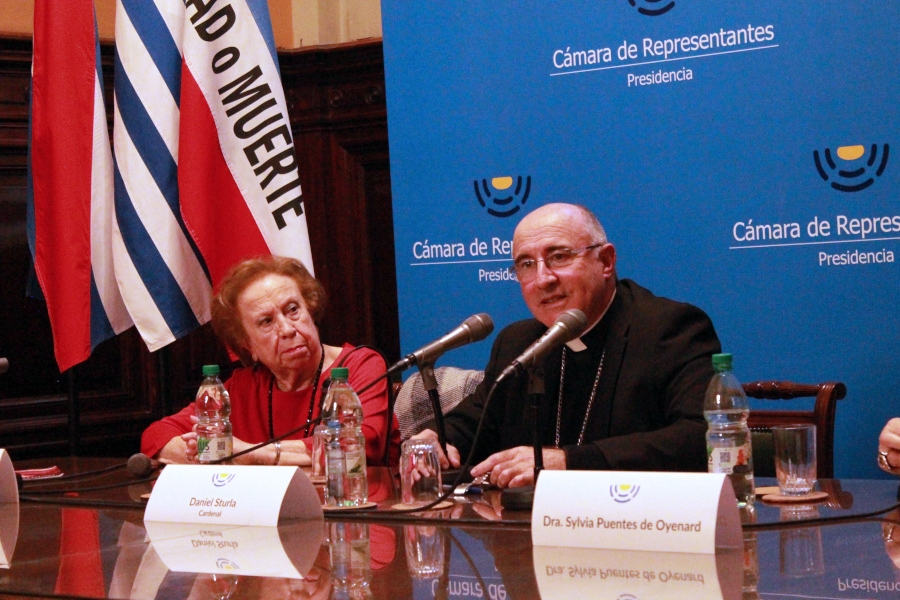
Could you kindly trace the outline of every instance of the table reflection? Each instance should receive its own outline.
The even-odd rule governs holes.
[[[743,567],[742,590],[741,594],[743,600],[759,600],[759,595],[758,589],[760,568],[759,566],[758,541],[756,530],[744,528],[743,533]],[[749,504],[739,507],[740,518],[742,525],[757,523],[757,512],[754,504]]]
[[[404,527],[404,539],[407,565],[410,576],[417,580],[432,579],[444,573],[449,549],[449,535],[446,528],[433,525],[410,525]]]
[[[9,568],[14,554],[19,530],[19,505],[16,503],[0,503],[0,568]]]
[[[372,597],[371,588],[372,573],[371,554],[371,547],[369,535],[369,525],[365,523],[339,521],[327,523],[328,536],[327,543],[329,547],[331,560],[331,583],[332,589],[330,597],[335,600],[345,599],[364,600]]]
[[[584,587],[584,597],[596,597],[617,586],[617,593],[636,593],[631,580],[600,579],[621,562],[619,553],[573,562],[565,577],[550,578],[531,541],[527,512],[505,512],[492,492],[454,500],[452,508],[409,516],[394,515],[389,506],[400,499],[395,480],[386,470],[372,473],[369,487],[385,521],[363,515],[329,516],[315,526],[282,525],[274,535],[252,537],[248,528],[203,529],[191,532],[166,531],[160,536],[143,522],[141,511],[22,502],[13,518],[0,518],[0,534],[19,536],[10,566],[0,569],[0,594],[182,600],[222,599],[379,598],[479,598],[497,600],[580,596],[568,587],[572,579]],[[879,520],[827,526],[797,526],[798,520],[869,512],[896,502],[897,482],[855,481],[827,481],[819,483],[830,497],[816,505],[776,505],[760,502],[741,513],[742,523],[781,523],[783,527],[772,529],[743,529],[743,550],[736,552],[736,566],[722,570],[722,564],[704,566],[694,559],[666,570],[697,575],[692,580],[644,581],[643,586],[674,597],[691,586],[690,597],[718,597],[712,584],[718,578],[722,598],[740,597],[749,600],[772,597],[893,598],[900,594],[900,513],[896,511]],[[642,575],[654,565],[657,557],[638,560]],[[548,549],[547,564],[561,558],[560,550]],[[543,578],[551,584],[547,595],[538,581]]]
[[[822,532],[820,527],[800,527],[780,530],[780,572],[784,575],[791,577],[806,577],[824,574],[824,559],[822,543]],[[781,521],[795,521],[819,518],[819,508],[815,505],[798,504],[781,506]]]
[[[882,524],[882,535],[886,554],[900,573],[900,509],[891,512],[886,515]]]

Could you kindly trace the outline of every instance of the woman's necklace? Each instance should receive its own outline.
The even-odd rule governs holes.
[[[307,423],[312,420],[313,411],[316,404],[315,399],[319,385],[319,381],[322,373],[324,363],[325,351],[323,346],[320,360],[315,377],[314,382],[307,419]],[[275,438],[273,419],[273,393],[275,382],[274,373],[269,385],[268,396],[268,405],[269,431],[270,439]],[[304,437],[309,437],[311,424],[309,422],[305,428]]]
[[[605,356],[605,350],[604,348],[599,364],[581,429],[576,445],[582,445],[591,409],[595,399],[599,381],[602,373]],[[558,408],[555,441],[555,447],[559,449],[560,445],[561,412],[562,408],[566,360],[566,348],[563,347],[559,389]]]

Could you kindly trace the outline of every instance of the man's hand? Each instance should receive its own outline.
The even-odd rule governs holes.
[[[490,481],[494,486],[502,488],[513,487],[519,487],[534,484],[534,449],[529,446],[521,446],[493,454],[478,465],[473,468],[471,473],[475,478],[490,472]],[[543,453],[544,468],[554,470],[566,470],[565,452],[561,449],[544,448]]]
[[[880,453],[887,452],[886,462],[892,470],[900,470],[900,418],[893,418],[887,422],[879,437],[879,444],[878,449]]]
[[[422,439],[435,442],[438,452],[441,469],[457,468],[461,465],[459,451],[453,446],[447,443],[447,456],[441,451],[437,433],[429,429],[427,429],[411,437],[411,439]]]

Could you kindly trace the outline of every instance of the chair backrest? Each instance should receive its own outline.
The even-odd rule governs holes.
[[[420,373],[416,372],[403,384],[396,396],[395,411],[401,432],[401,436],[404,440],[426,428],[434,426],[434,416],[428,394],[423,385]],[[442,412],[446,414],[467,396],[473,392],[484,376],[482,371],[460,369],[453,367],[439,367],[434,371],[438,386],[437,390],[440,397]]]
[[[789,400],[797,398],[810,397],[816,398],[813,410],[751,410],[748,423],[752,433],[754,472],[759,476],[774,476],[774,446],[772,442],[771,430],[773,426],[797,424],[815,424],[817,439],[817,476],[821,478],[834,478],[834,427],[837,401],[846,397],[846,386],[839,382],[830,382],[818,384],[800,384],[787,381],[756,381],[742,385],[748,397],[772,400]]]

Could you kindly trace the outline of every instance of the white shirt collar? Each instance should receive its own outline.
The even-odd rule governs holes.
[[[583,332],[582,337],[593,329],[603,318],[614,300],[616,293],[616,288],[613,289],[613,294],[604,310],[596,320]],[[581,339],[581,337],[571,340],[565,344],[567,347],[574,352],[581,352],[588,348]]]

